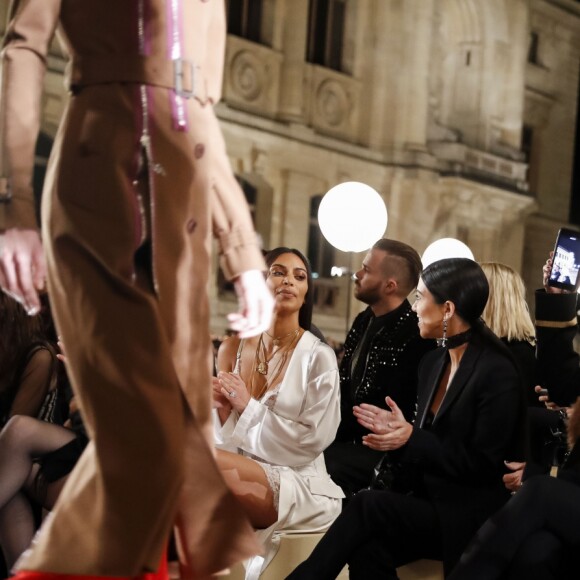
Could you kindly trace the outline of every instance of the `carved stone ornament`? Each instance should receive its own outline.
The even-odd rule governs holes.
[[[229,74],[230,74],[231,85],[236,94],[250,102],[256,100],[262,94],[265,84],[265,73],[262,61],[254,54],[247,50],[242,50],[234,56],[231,62]]]
[[[349,109],[349,98],[346,90],[337,80],[329,79],[322,82],[319,86],[316,93],[316,107],[318,114],[325,124],[332,127],[339,127],[345,124],[348,117]]]

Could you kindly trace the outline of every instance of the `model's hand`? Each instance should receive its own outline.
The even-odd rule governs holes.
[[[0,288],[23,305],[29,315],[34,315],[38,313],[41,307],[38,292],[44,288],[46,276],[46,269],[42,245],[39,234],[36,230],[12,228],[0,234]]]
[[[239,312],[228,314],[229,327],[238,332],[240,338],[248,338],[259,334],[269,329],[274,306],[274,298],[266,285],[263,273],[258,270],[250,270],[243,273],[234,280],[234,284],[239,304]]]
[[[522,478],[526,463],[524,462],[510,462],[506,461],[505,464],[507,468],[511,470],[511,473],[506,474],[502,477],[505,486],[509,491],[514,492],[518,491],[522,485]]]
[[[402,412],[390,397],[386,397],[385,401],[391,410],[389,411],[371,405],[363,404],[352,409],[359,423],[373,432],[363,437],[362,443],[370,448],[381,451],[386,451],[398,449],[407,443],[413,431],[413,426],[406,421]]]
[[[227,400],[233,409],[241,413],[244,411],[251,397],[245,384],[239,375],[228,372],[220,371],[217,378],[220,386],[220,392]]]

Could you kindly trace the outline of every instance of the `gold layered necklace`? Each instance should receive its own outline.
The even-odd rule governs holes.
[[[280,352],[286,352],[293,344],[300,331],[300,327],[280,337],[272,337],[268,332],[264,332],[273,340],[273,347],[279,347],[282,341],[291,336],[292,337],[286,347],[283,346],[272,351],[272,352],[268,358],[267,353],[263,338],[264,333],[261,334],[259,338],[256,353],[256,371],[263,375],[267,375],[269,370],[269,363],[276,354]]]
[[[300,328],[298,328],[282,336],[275,337],[266,331],[265,330],[265,334],[271,338],[273,343],[273,346],[278,347],[284,339],[288,338],[289,336],[297,334],[299,332]]]
[[[271,385],[276,384],[286,364],[289,355],[294,349],[302,333],[300,328],[297,329],[281,337],[277,337],[278,345],[281,341],[291,337],[287,344],[281,346],[272,352],[268,358],[262,332],[258,340],[258,344],[256,349],[254,371],[252,374],[250,388],[250,395],[259,401]],[[254,385],[256,374],[264,378],[264,382],[262,386],[257,388],[257,392],[254,394]],[[280,355],[271,369],[269,364],[276,355]],[[272,338],[267,332],[266,334]]]

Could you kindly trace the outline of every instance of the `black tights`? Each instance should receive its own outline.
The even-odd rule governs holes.
[[[26,416],[14,416],[0,432],[0,544],[9,570],[17,558],[29,546],[35,531],[33,513],[27,496],[36,501],[47,510],[52,508],[64,483],[66,477],[48,484],[40,498],[35,481],[39,467],[34,460],[65,445],[75,438],[75,434],[68,429]]]

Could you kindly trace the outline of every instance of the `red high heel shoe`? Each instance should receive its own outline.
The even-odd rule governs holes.
[[[168,566],[167,549],[163,553],[159,567],[157,571],[152,573],[147,573],[139,576],[137,580],[169,580]]]

